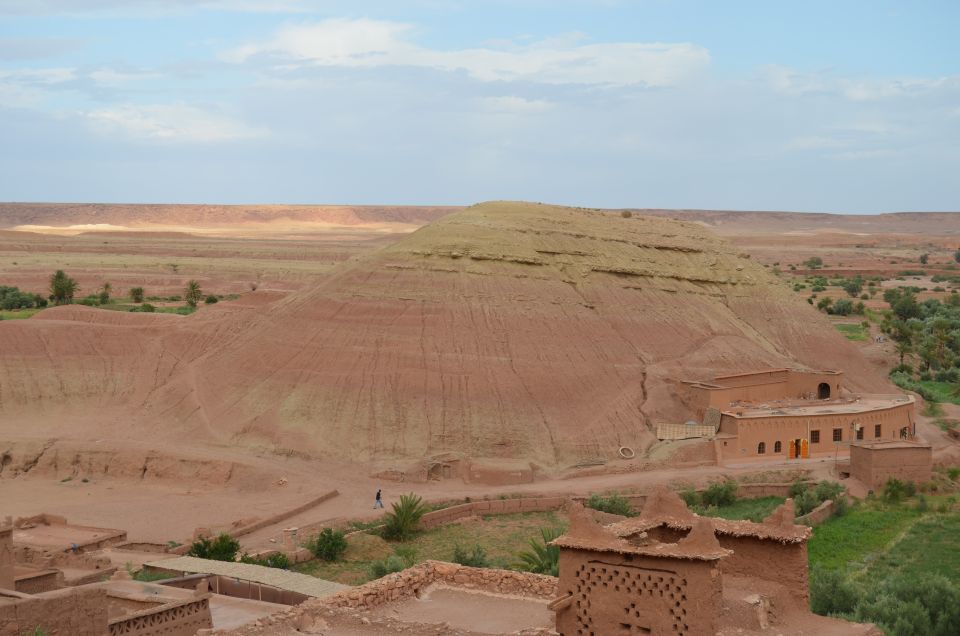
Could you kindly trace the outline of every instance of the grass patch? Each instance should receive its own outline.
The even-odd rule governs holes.
[[[960,580],[960,514],[956,513],[930,514],[917,521],[891,549],[871,563],[865,574],[866,578],[879,580],[897,574],[939,574],[955,581]]]
[[[29,318],[43,310],[43,308],[33,308],[29,309],[5,310],[0,310],[0,320],[24,319]]]
[[[715,517],[731,520],[747,520],[759,522],[772,513],[774,509],[784,503],[786,498],[771,496],[751,499],[739,499],[733,503],[725,506],[715,507],[694,506],[694,510],[699,514],[706,516]]]
[[[848,340],[857,341],[866,341],[868,338],[868,331],[860,324],[838,323],[834,325],[840,333],[844,335]]]
[[[540,528],[566,528],[567,520],[555,512],[532,512],[512,514],[484,516],[481,521],[472,520],[464,523],[453,523],[417,533],[408,541],[401,544],[387,543],[378,537],[369,535],[358,535],[348,539],[349,546],[342,561],[331,563],[319,560],[314,560],[294,566],[293,570],[329,580],[354,585],[371,580],[370,567],[373,563],[393,553],[393,548],[398,545],[415,550],[415,563],[431,559],[450,561],[457,546],[480,546],[485,552],[491,567],[514,569],[518,559],[517,554],[529,548],[529,540],[541,537]]]
[[[833,518],[816,527],[808,543],[808,554],[811,567],[818,565],[828,569],[861,568],[886,548],[902,533],[920,518],[921,514],[909,506],[886,506],[877,502],[868,502],[853,506],[845,515]]]
[[[932,395],[937,402],[946,402],[956,404],[960,404],[960,396],[953,395],[952,392],[955,385],[948,382],[940,382],[931,380],[921,381],[917,382]]]

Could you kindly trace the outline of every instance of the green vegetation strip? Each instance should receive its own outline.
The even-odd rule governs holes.
[[[809,560],[811,567],[818,565],[830,569],[841,569],[850,566],[863,566],[871,556],[883,551],[921,515],[913,509],[903,506],[892,507],[861,505],[852,508],[843,516],[831,519],[815,528],[808,545]]]
[[[835,324],[835,327],[848,339],[854,341],[866,341],[868,337],[868,331],[860,324]]]

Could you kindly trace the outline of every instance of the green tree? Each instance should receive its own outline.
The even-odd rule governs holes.
[[[929,258],[929,254],[925,253],[919,257],[919,263],[923,265],[924,265],[928,264]]]
[[[348,547],[347,541],[343,532],[329,528],[324,528],[321,532],[307,541],[304,545],[315,557],[323,559],[327,561],[338,561]]]
[[[563,532],[558,529],[540,528],[541,539],[530,539],[530,550],[523,551],[518,554],[519,568],[526,571],[554,576],[559,576],[559,565],[560,547],[549,544]]]
[[[203,537],[192,543],[187,555],[207,559],[222,561],[236,561],[237,555],[240,549],[240,542],[226,533],[222,533],[214,539],[207,537]]]
[[[131,298],[134,303],[142,303],[144,299],[144,291],[143,287],[135,287],[131,288],[129,293]]]
[[[808,269],[820,269],[823,265],[823,261],[821,257],[814,256],[810,258],[803,262],[804,266]]]
[[[383,533],[384,538],[401,541],[407,540],[417,529],[423,515],[428,511],[423,503],[422,498],[412,493],[401,496],[400,501],[392,503],[392,511],[386,515]]]
[[[49,285],[50,295],[50,299],[57,305],[68,304],[72,303],[74,296],[78,289],[78,285],[76,281],[65,274],[64,270],[58,270],[51,276]]]
[[[104,305],[109,303],[110,298],[110,294],[112,291],[112,285],[108,282],[104,282],[98,295],[98,300],[100,305]]]
[[[195,279],[188,281],[184,296],[187,303],[190,307],[196,307],[198,303],[203,296],[200,285]]]
[[[843,288],[851,297],[855,297],[860,294],[863,288],[863,280],[860,278],[846,280],[843,284]]]

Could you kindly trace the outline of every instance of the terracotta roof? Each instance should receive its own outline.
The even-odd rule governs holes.
[[[245,563],[219,561],[185,556],[147,563],[145,565],[161,569],[191,573],[214,574],[242,580],[255,582],[317,598],[328,596],[351,587],[345,585],[290,571]]]

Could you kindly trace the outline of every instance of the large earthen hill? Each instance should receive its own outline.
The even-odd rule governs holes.
[[[472,458],[517,458],[555,468],[593,457],[611,457],[624,445],[640,450],[652,443],[651,424],[684,420],[690,415],[675,395],[675,381],[767,367],[842,368],[852,390],[884,390],[885,382],[829,323],[759,265],[696,223],[525,203],[493,201],[444,216],[390,246],[338,267],[319,284],[278,301],[238,312],[215,306],[188,317],[110,312],[82,307],[51,308],[30,320],[0,322],[0,419],[20,431],[107,430],[114,435],[188,436],[190,440],[288,449],[313,455],[333,454],[361,461],[413,459],[453,450]]]

